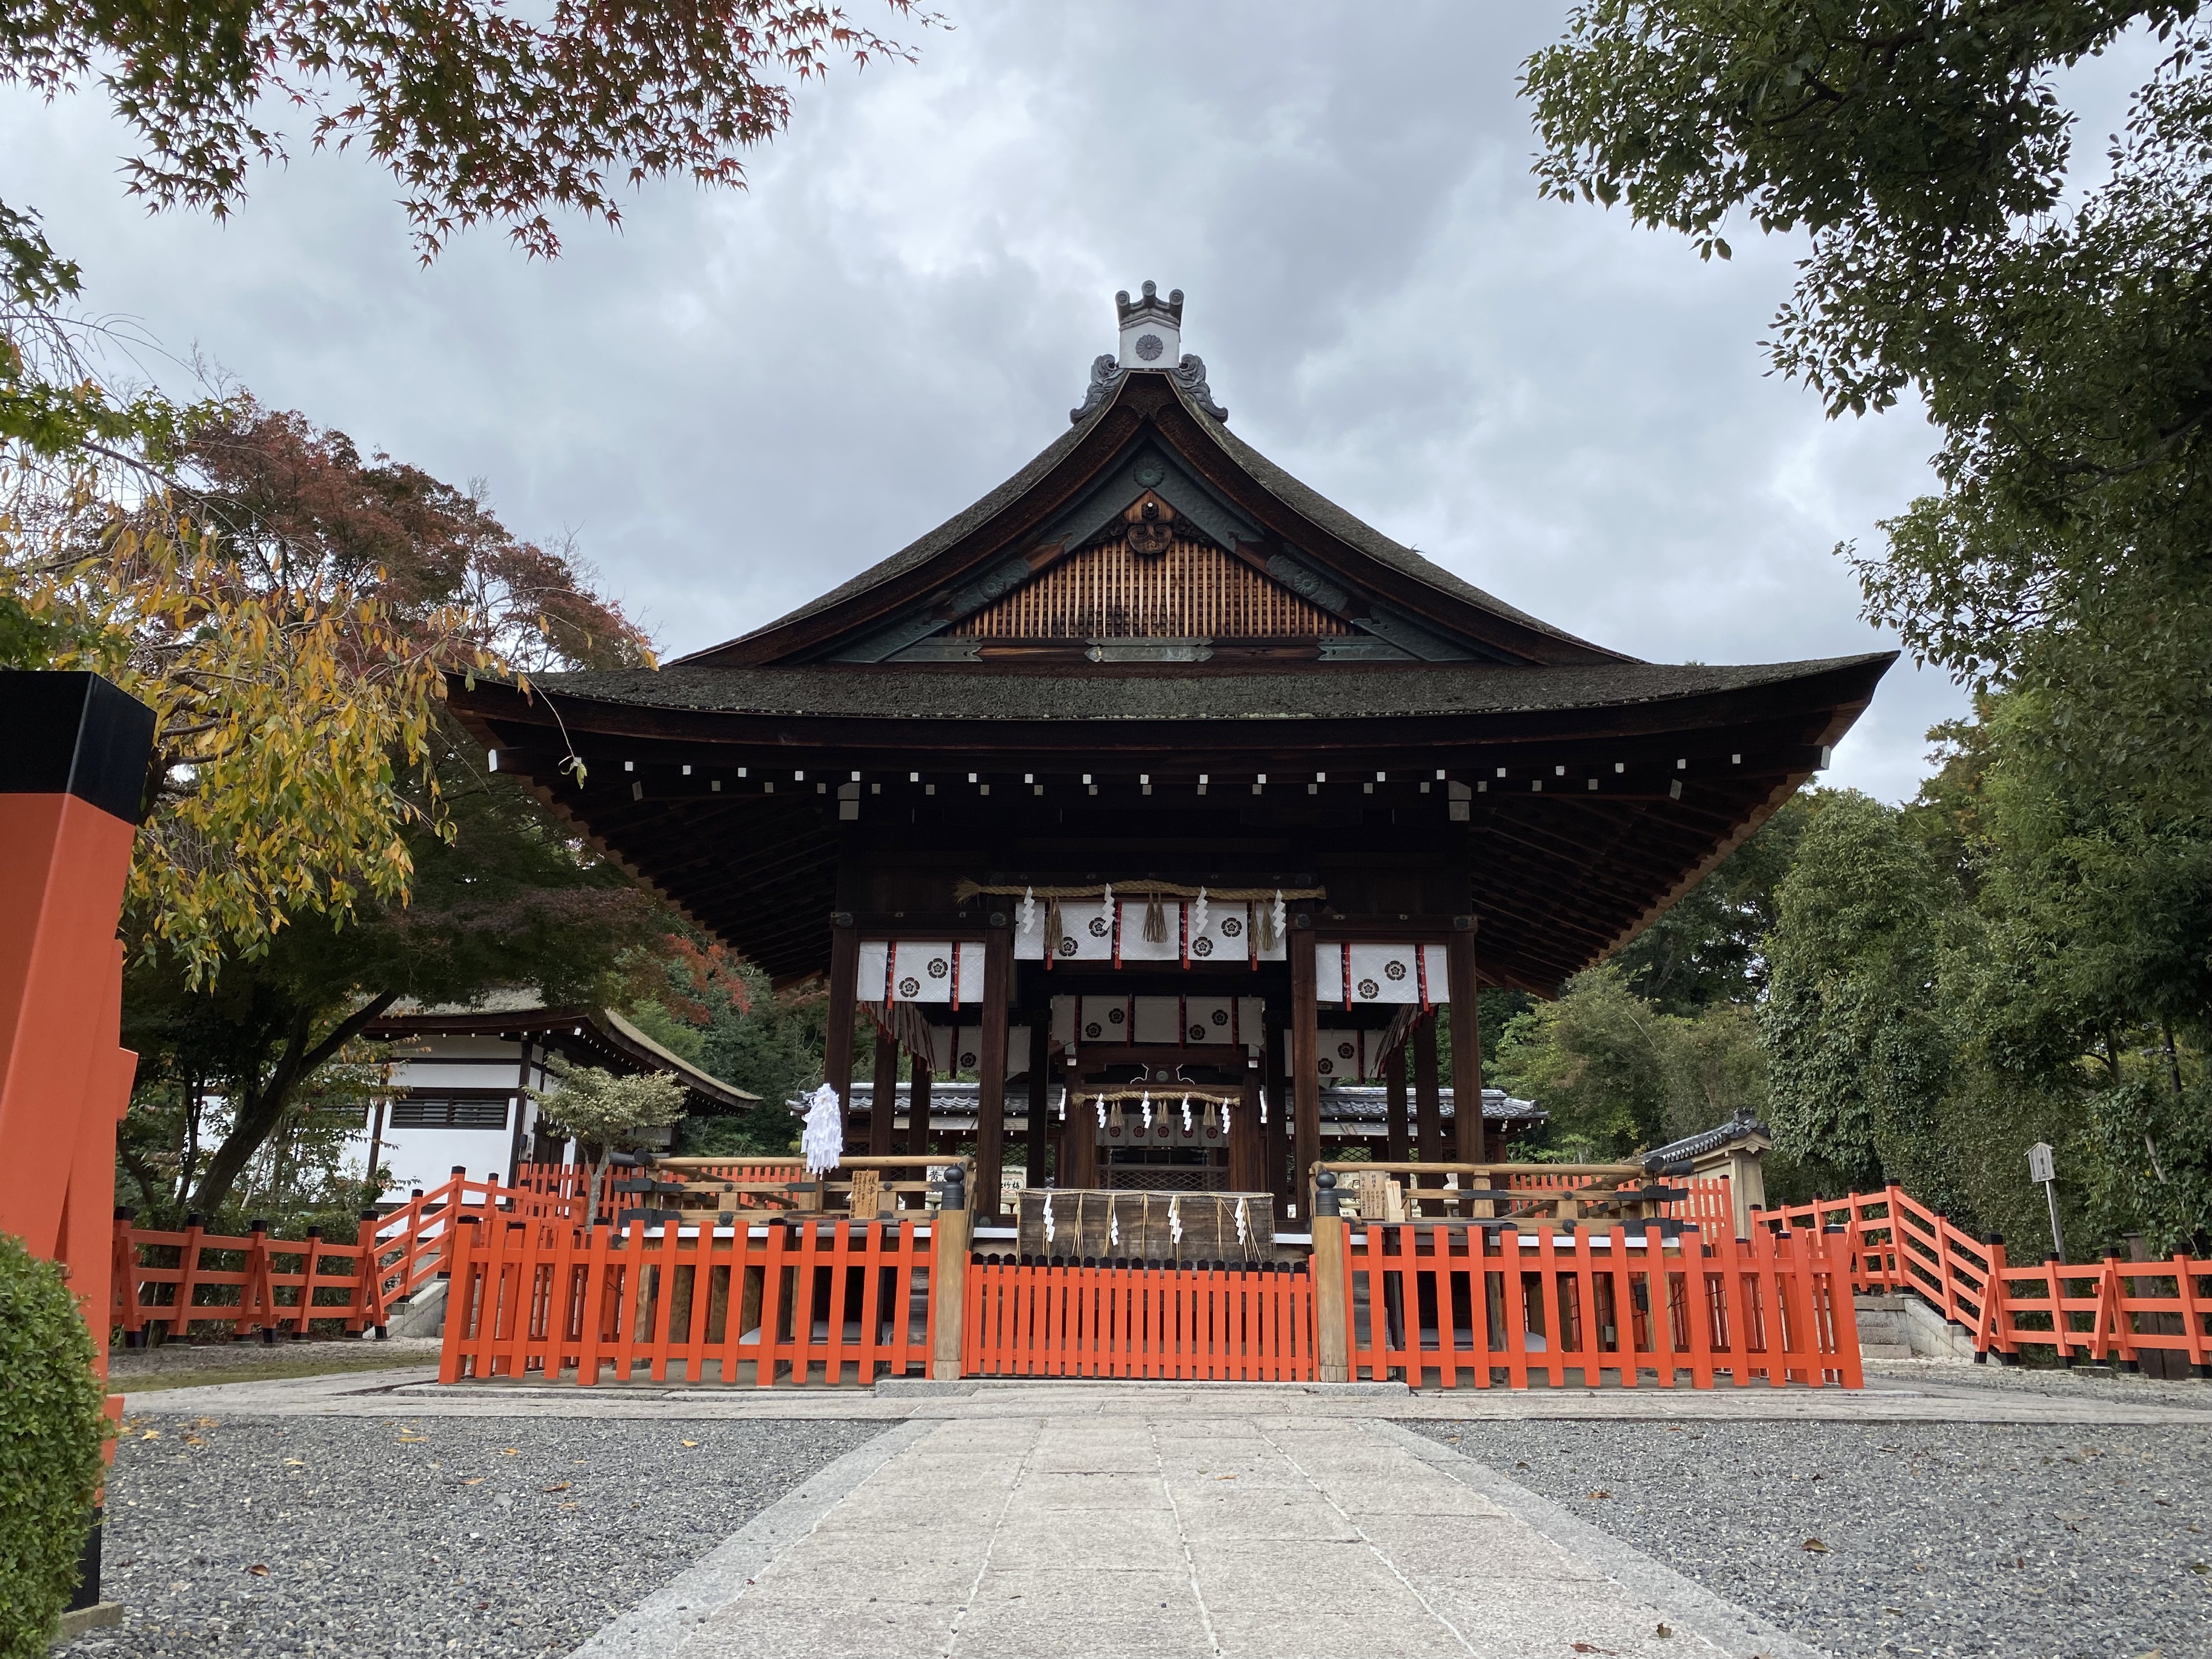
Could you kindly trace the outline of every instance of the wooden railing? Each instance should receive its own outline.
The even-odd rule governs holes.
[[[731,1228],[631,1225],[620,1230],[463,1214],[454,1231],[441,1381],[572,1377],[580,1385],[644,1380],[755,1384],[860,1383],[930,1371],[944,1298],[934,1294],[938,1254],[966,1247],[963,1213],[933,1223],[781,1218]]]
[[[1340,1201],[1358,1206],[1361,1218],[1374,1218],[1362,1196],[1389,1188],[1390,1219],[1510,1218],[1603,1226],[1650,1216],[1694,1224],[1709,1231],[1732,1234],[1735,1225],[1731,1184],[1727,1176],[1662,1178],[1650,1175],[1641,1164],[1493,1164],[1372,1160],[1322,1161],[1314,1165],[1313,1176],[1326,1170],[1337,1176]],[[1315,1206],[1318,1191],[1310,1178],[1305,1198]]]
[[[370,1246],[332,1243],[312,1227],[304,1240],[274,1239],[260,1224],[241,1237],[207,1233],[195,1218],[180,1230],[139,1230],[131,1210],[118,1209],[114,1222],[111,1320],[129,1346],[143,1346],[150,1330],[173,1340],[191,1335],[195,1328],[227,1328],[233,1339],[253,1334],[307,1336],[318,1324],[356,1334],[385,1323],[385,1304]]]
[[[1892,1185],[1880,1190],[1758,1212],[1768,1228],[1825,1227],[1839,1231],[1846,1244],[1853,1288],[1872,1293],[1911,1291],[1970,1335],[1978,1355],[2014,1359],[2023,1348],[2046,1348],[2063,1364],[2081,1358],[2136,1367],[2147,1352],[2163,1351],[2185,1355],[2199,1376],[2212,1376],[2212,1261],[2179,1254],[2160,1261],[2132,1261],[2109,1255],[2095,1264],[2062,1264],[2052,1255],[2033,1264],[2010,1262],[2002,1238],[1974,1237]]]
[[[1429,1224],[1334,1224],[1351,1229],[1343,1246],[1347,1372],[1352,1380],[1402,1380],[1413,1385],[1528,1387],[1533,1375],[1561,1388],[1571,1372],[1585,1388],[1608,1377],[1629,1388],[1648,1372],[1662,1386],[1712,1387],[1724,1371],[1739,1388],[1754,1382],[1861,1385],[1860,1358],[1845,1261],[1836,1235],[1759,1232],[1752,1239],[1707,1238],[1693,1227],[1663,1239],[1656,1229],[1562,1233]]]
[[[1310,1380],[1315,1376],[1313,1279],[1306,1262],[1218,1263],[1209,1267],[1087,1266],[1060,1261],[1023,1263],[1010,1255],[971,1255],[966,1273],[962,1374],[980,1376],[1086,1376],[1265,1382]]]

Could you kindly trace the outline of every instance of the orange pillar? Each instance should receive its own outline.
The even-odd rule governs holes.
[[[137,1057],[118,1046],[123,947],[116,934],[155,729],[153,711],[91,673],[0,672],[0,1230],[21,1237],[33,1253],[66,1264],[72,1289],[83,1299],[100,1376],[105,1377],[110,1311],[116,1126],[127,1106]],[[98,1528],[88,1543],[79,1606],[98,1600]]]

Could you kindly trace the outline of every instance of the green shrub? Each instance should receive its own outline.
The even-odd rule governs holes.
[[[19,1239],[0,1233],[0,1659],[37,1659],[45,1653],[58,1614],[73,1595],[94,1497],[103,1480],[104,1392],[94,1375],[92,1340],[59,1266],[32,1255]]]

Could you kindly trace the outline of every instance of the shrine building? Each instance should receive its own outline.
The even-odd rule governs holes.
[[[1299,1218],[1304,1176],[1324,1154],[1322,1090],[1382,1081],[1390,1157],[1493,1163],[1521,1102],[1498,1118],[1444,1104],[1483,1100],[1475,989],[1514,987],[1547,996],[1650,923],[1815,773],[1868,702],[1894,653],[1737,666],[1651,664],[1576,637],[1469,584],[1355,518],[1240,441],[1181,333],[1183,298],[1119,295],[1119,349],[1097,358],[1067,431],[963,513],[779,620],[662,667],[450,684],[451,705],[494,757],[606,855],[781,983],[825,974],[832,1002],[825,1074],[844,1103],[848,1151],[886,1155],[932,1151],[931,1079],[972,1078],[957,1130],[975,1160],[977,1220],[990,1221],[1014,1159],[1027,1187],[1272,1193],[1278,1215]],[[860,1015],[876,1035],[872,1057],[853,1053]]]

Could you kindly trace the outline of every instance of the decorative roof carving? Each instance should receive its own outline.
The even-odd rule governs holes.
[[[1070,422],[1079,424],[1108,401],[1127,373],[1111,354],[1102,354],[1093,361],[1089,385],[1083,402],[1070,412]]]
[[[1225,424],[1229,416],[1228,410],[1214,402],[1206,379],[1206,371],[1201,359],[1196,354],[1184,354],[1170,375],[1204,413]]]

